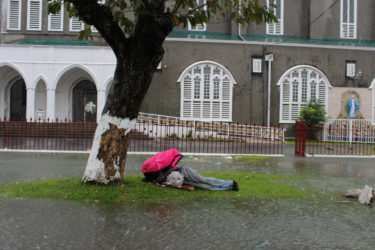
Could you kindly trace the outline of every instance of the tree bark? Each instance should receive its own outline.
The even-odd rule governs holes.
[[[117,59],[117,63],[113,82],[104,108],[102,117],[98,125],[83,179],[84,182],[93,182],[103,184],[122,181],[125,167],[125,163],[131,132],[135,125],[139,110],[155,71],[164,54],[163,43],[167,35],[172,31],[174,24],[171,17],[164,12],[164,0],[142,0],[143,4],[138,7],[136,20],[133,33],[127,39],[124,34],[120,35],[112,32],[119,32],[118,24],[110,16],[106,7],[98,5],[90,0],[69,0],[75,5],[78,12],[86,23],[94,25],[106,40],[113,50]],[[98,22],[104,19],[106,23]],[[103,15],[102,19],[97,15]]]

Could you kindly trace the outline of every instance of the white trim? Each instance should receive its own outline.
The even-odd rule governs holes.
[[[200,31],[202,32],[207,30],[207,23],[199,24],[197,24],[194,28],[188,20],[188,30],[191,31]],[[207,5],[204,6],[203,10],[206,11],[207,9]],[[199,1],[201,0],[196,0],[197,6],[199,6]],[[202,0],[204,3],[205,4],[207,3],[207,0]]]
[[[323,72],[316,68],[310,65],[298,65],[293,67],[292,67],[286,70],[283,74],[279,79],[279,81],[275,84],[278,86],[280,86],[281,80],[290,72],[296,69],[301,68],[308,68],[312,70],[314,70],[318,72],[323,75],[324,79],[328,84],[328,87],[331,88],[332,88],[332,86],[329,81],[325,74]],[[374,79],[375,81],[375,78]]]
[[[262,73],[262,59],[260,58],[253,58],[252,61],[252,73]]]
[[[214,64],[214,65],[222,68],[225,69],[226,72],[230,78],[230,82],[231,80],[233,84],[237,84],[235,80],[229,70],[224,66],[218,63],[213,61],[206,60],[204,61],[199,61],[194,63],[190,65],[186,68],[185,69],[180,75],[180,76],[177,81],[179,84],[183,80],[183,76],[191,69],[196,66],[200,64]]]
[[[328,45],[307,44],[297,43],[289,43],[267,42],[248,41],[232,40],[227,40],[209,39],[205,39],[173,38],[168,38],[167,36],[166,41],[169,42],[184,42],[201,43],[224,44],[248,45],[271,46],[289,47],[308,48],[331,49],[343,50],[362,51],[375,51],[375,47],[358,47],[350,46]],[[60,48],[79,49],[93,49],[94,46],[83,46],[55,45],[51,46],[41,45],[33,45],[11,44],[0,44],[0,47],[25,47],[29,48],[48,47]],[[96,49],[110,49],[109,47],[101,46],[95,46],[95,50]]]
[[[374,78],[371,83],[369,87],[369,89],[374,89],[375,87],[375,78]]]
[[[331,158],[352,158],[350,159],[356,158],[360,158],[358,159],[365,158],[375,158],[375,155],[365,155],[361,156],[355,155],[321,155],[313,154],[315,155],[306,154],[306,157],[314,157]]]
[[[7,30],[21,30],[21,18],[22,4],[21,0],[8,0],[7,20]],[[17,23],[17,27],[14,28],[10,27],[10,20],[11,2],[17,3],[18,1],[18,12]]]
[[[354,5],[353,16],[354,22],[350,23],[349,20],[350,16],[350,12],[351,10],[349,5],[350,1],[351,0],[341,0],[340,3],[340,38],[347,39],[356,39],[357,37],[357,0],[352,0],[354,1]],[[348,2],[347,3],[347,22],[344,22],[343,18],[343,13],[344,1]],[[350,30],[351,28],[353,29],[352,34],[350,34]],[[345,28],[347,30],[344,30],[344,26]]]
[[[177,42],[184,42],[207,43],[230,44],[254,45],[265,46],[272,46],[289,47],[308,48],[331,49],[350,50],[371,51],[375,51],[375,47],[357,47],[351,46],[329,45],[307,44],[299,43],[295,43],[273,42],[269,42],[265,41],[261,42],[253,41],[228,40],[209,39],[205,39],[177,38],[166,38],[166,41]]]
[[[57,14],[49,14],[48,17],[48,31],[63,31],[64,27],[64,4],[61,4],[61,8],[59,13]],[[60,21],[60,28],[57,29],[52,27],[52,19],[54,19],[54,21]]]
[[[276,85],[280,87],[279,104],[279,123],[295,123],[295,120],[298,119],[299,113],[301,109],[306,106],[308,102],[311,98],[312,82],[315,82],[315,98],[321,100],[324,105],[326,112],[328,109],[328,89],[332,87],[329,82],[325,74],[316,68],[308,65],[298,65],[286,70],[279,80]],[[300,71],[305,69],[307,70],[306,81],[304,86],[303,83],[300,72],[299,71],[298,76],[293,76],[293,72],[297,70]],[[298,85],[297,86],[297,100],[294,100],[294,90],[293,86],[295,81]],[[316,72],[316,76],[310,79],[312,72]],[[284,87],[285,83],[288,88],[287,92],[284,91]],[[323,82],[325,85],[322,90],[320,86]],[[284,83],[287,77],[288,81]],[[289,93],[285,96],[284,93]],[[298,113],[296,116],[296,111]],[[303,87],[305,86],[305,90]]]
[[[42,7],[43,3],[42,0],[28,0],[27,5],[27,30],[36,31],[40,31],[42,28]],[[34,11],[35,6],[34,5],[32,9],[31,6],[33,2],[34,3],[39,4],[39,13],[35,12],[32,13],[34,14],[38,14],[38,18],[34,19],[35,23],[31,23],[31,13],[33,9]],[[35,18],[34,16],[33,19]]]
[[[233,84],[235,83],[233,77],[225,67],[217,63],[209,61],[202,61],[193,64],[185,69],[177,81],[181,84],[180,101],[180,120],[208,121],[221,121],[232,122],[233,97]]]
[[[60,80],[69,70],[77,68],[82,70],[83,71],[88,74],[88,75],[92,79],[85,79],[90,81],[92,80],[97,89],[98,89],[99,85],[99,82],[97,77],[93,71],[87,67],[83,65],[79,64],[70,64],[70,65],[61,69],[56,75],[56,77],[51,84],[51,88],[52,88],[56,89]]]
[[[81,21],[76,17],[72,17],[71,19],[70,17],[69,31],[72,32],[79,32],[83,30],[84,28],[84,23]],[[79,25],[81,26],[79,29]]]
[[[280,6],[277,6],[277,8],[280,8],[280,17],[278,17],[278,23],[273,23],[275,22],[270,23],[266,23],[266,34],[273,35],[282,35],[284,34],[283,30],[284,31],[283,27],[284,25],[284,0],[279,0],[280,2]],[[276,2],[278,0],[267,0],[267,7],[270,8],[270,1]],[[276,9],[272,9],[273,14],[277,17],[276,13]],[[279,29],[279,31],[276,30]]]

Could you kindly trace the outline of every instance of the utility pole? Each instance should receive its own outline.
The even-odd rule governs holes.
[[[267,110],[267,127],[270,127],[270,116],[271,98],[271,64],[273,60],[274,55],[272,54],[268,54],[266,55],[265,56],[265,61],[269,62],[268,63],[268,87]]]

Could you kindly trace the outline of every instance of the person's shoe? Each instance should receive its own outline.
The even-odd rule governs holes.
[[[232,189],[234,191],[239,191],[239,186],[237,182],[233,180]]]

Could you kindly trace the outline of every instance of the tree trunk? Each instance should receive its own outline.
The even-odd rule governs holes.
[[[125,119],[113,117],[109,113],[105,113],[102,117],[96,130],[93,143],[83,178],[83,182],[94,182],[102,184],[107,184],[111,182],[121,182],[123,177],[128,147],[130,142],[131,132],[135,124],[136,119],[131,120],[126,118]]]
[[[173,28],[174,23],[170,17],[164,14],[164,0],[154,0],[152,1],[144,0],[143,5],[140,5],[139,13],[147,13],[138,15],[133,34],[128,38],[122,40],[117,36],[105,36],[106,30],[100,31],[107,26],[97,26],[98,29],[113,49],[117,58],[117,64],[113,82],[104,108],[102,117],[97,128],[89,158],[83,178],[83,182],[93,182],[103,184],[107,184],[122,181],[131,132],[135,125],[139,110],[142,102],[150,84],[155,71],[164,54],[163,43],[166,37]]]

